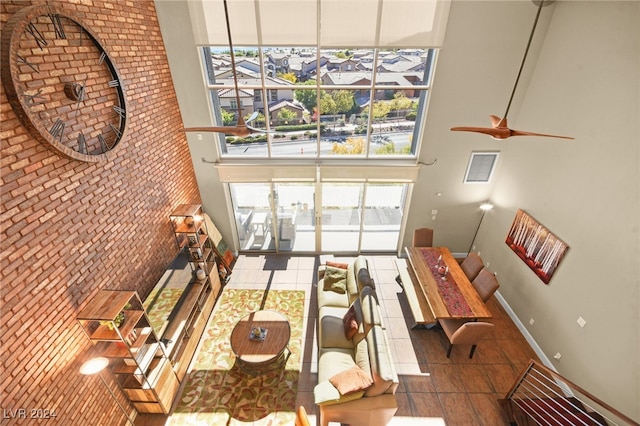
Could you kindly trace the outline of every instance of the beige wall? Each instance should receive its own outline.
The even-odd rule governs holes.
[[[529,85],[521,84],[519,89],[525,100],[509,113],[511,128],[575,136],[575,141],[522,137],[500,142],[485,136],[447,132],[450,125],[487,125],[489,114],[502,115],[520,60],[500,71],[490,62],[509,41],[499,39],[489,27],[527,39],[531,24],[513,28],[500,17],[485,15],[483,9],[496,8],[533,16],[534,8],[521,2],[453,2],[445,45],[440,55],[430,107],[422,159],[439,158],[438,165],[425,170],[415,192],[423,196],[412,205],[408,229],[422,223],[435,227],[435,243],[449,245],[453,251],[467,252],[480,216],[478,202],[490,198],[497,208],[487,214],[475,244],[501,282],[500,292],[560,373],[638,421],[640,417],[639,288],[640,265],[639,242],[639,146],[640,4],[636,2],[556,2],[546,35],[544,21],[536,35],[545,40]],[[548,287],[503,243],[518,208],[526,210],[571,247]],[[470,150],[501,150],[500,163],[492,184],[481,187],[461,184]],[[421,212],[440,209],[436,222]],[[575,322],[580,315],[588,322],[583,329]],[[563,354],[560,362],[552,359],[556,352]],[[464,36],[455,31],[463,24],[465,28]],[[498,91],[499,80],[507,78]]]

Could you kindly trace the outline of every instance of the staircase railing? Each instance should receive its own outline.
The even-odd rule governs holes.
[[[537,425],[550,426],[562,425],[599,426],[627,425],[640,426],[639,424],[555,372],[535,361],[531,360],[504,399],[499,401],[506,413],[512,425],[525,426]]]

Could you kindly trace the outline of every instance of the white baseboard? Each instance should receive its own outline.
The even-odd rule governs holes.
[[[510,306],[501,294],[497,290],[494,294],[496,298],[505,310],[513,322],[523,335],[543,364],[550,369],[557,372],[555,367],[547,356],[540,347]]]

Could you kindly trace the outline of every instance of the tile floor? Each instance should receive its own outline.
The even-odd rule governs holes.
[[[416,425],[509,425],[497,402],[508,391],[530,358],[538,359],[534,352],[496,299],[492,297],[487,303],[494,317],[490,320],[496,325],[493,334],[479,344],[473,358],[468,358],[470,347],[461,345],[454,347],[450,358],[445,357],[448,341],[442,330],[411,329],[411,315],[401,288],[395,281],[397,271],[393,256],[366,255],[387,324],[387,330],[400,381],[397,396],[399,408],[391,424],[395,426]],[[317,306],[315,298],[316,271],[321,259],[317,256],[261,255],[241,255],[237,262],[227,288],[305,290],[304,348],[301,373],[298,385],[297,405],[304,405],[314,424],[318,411],[313,400],[313,389],[317,382],[316,368],[317,352],[315,341]],[[337,261],[349,261],[354,258],[336,257]]]

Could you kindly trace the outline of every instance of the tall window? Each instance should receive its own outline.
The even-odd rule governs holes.
[[[246,138],[220,137],[221,150],[224,156],[283,157],[307,158],[322,157],[396,158],[400,156],[415,156],[420,126],[423,121],[435,54],[435,49],[318,49],[314,46],[280,47],[255,46],[251,47],[236,47],[234,52],[241,96],[243,100],[243,116],[248,116],[255,111],[259,112],[258,118],[249,125],[266,131],[267,137],[258,133]],[[234,83],[229,49],[222,46],[208,46],[201,49],[214,111],[218,122],[227,125],[235,125],[235,121],[226,120],[225,104],[236,110],[235,99],[215,99],[235,95]],[[335,65],[347,60],[355,66],[341,67]]]

